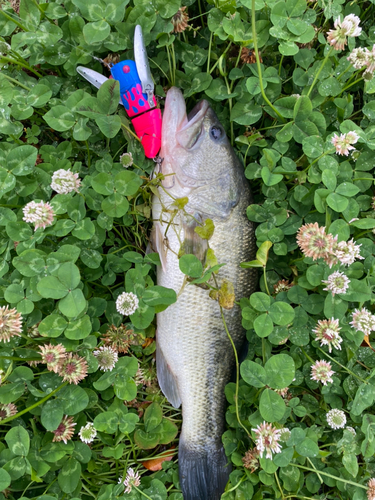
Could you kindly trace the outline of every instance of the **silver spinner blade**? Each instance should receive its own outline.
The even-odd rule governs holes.
[[[76,69],[79,74],[95,87],[99,89],[103,83],[107,81],[109,79],[108,78],[101,74],[91,69],[80,66],[79,65]],[[123,105],[123,104],[120,98],[119,103],[119,104]]]
[[[134,56],[138,74],[141,81],[142,87],[142,92],[147,94],[148,102],[151,108],[155,106],[153,101],[154,89],[154,84],[149,66],[148,59],[143,37],[141,26],[137,25],[135,29],[134,38]]]

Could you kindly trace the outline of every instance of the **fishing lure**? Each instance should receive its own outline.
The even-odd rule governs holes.
[[[121,101],[134,127],[136,134],[140,139],[144,149],[146,158],[154,158],[160,150],[161,142],[161,131],[162,119],[161,110],[156,107],[157,103],[154,94],[154,85],[151,74],[143,38],[141,26],[137,25],[135,29],[134,40],[134,47],[135,61],[131,60],[125,60],[111,66],[111,78],[119,81]],[[98,89],[107,79],[106,77],[97,72],[90,69],[79,66],[76,71]]]

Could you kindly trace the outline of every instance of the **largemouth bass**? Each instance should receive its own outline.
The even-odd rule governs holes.
[[[158,269],[157,284],[176,290],[178,301],[157,315],[156,356],[157,374],[161,390],[176,409],[182,403],[183,424],[179,444],[179,474],[184,500],[219,500],[231,473],[224,451],[221,438],[225,428],[225,385],[229,382],[234,364],[234,353],[224,328],[218,302],[209,298],[209,291],[188,283],[179,268],[179,253],[194,253],[204,264],[207,252],[207,241],[199,237],[194,229],[210,218],[216,227],[209,243],[219,263],[225,263],[216,276],[219,287],[225,279],[233,284],[236,298],[248,297],[255,286],[256,278],[252,271],[241,269],[238,264],[252,259],[255,249],[254,228],[246,216],[246,209],[251,200],[250,190],[241,165],[233,150],[217,117],[207,101],[201,101],[187,117],[183,95],[179,89],[171,88],[167,94],[163,119],[161,159],[161,172],[166,176],[153,201],[153,246],[159,253],[163,265]],[[231,310],[225,310],[225,320],[237,348],[241,349],[244,339],[240,309],[236,304]]]

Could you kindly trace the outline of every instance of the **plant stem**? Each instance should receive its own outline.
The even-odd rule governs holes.
[[[265,344],[265,340],[266,339],[262,338],[262,354],[263,366],[266,362],[266,357]]]
[[[267,293],[270,296],[271,295],[268,288],[266,273],[266,266],[263,266],[264,282]]]
[[[172,63],[173,75],[173,85],[175,85],[176,79],[176,60],[175,56],[174,43],[172,43],[171,46]]]
[[[31,481],[26,487],[23,492],[21,496],[22,497],[24,497],[24,495],[29,488],[34,482],[35,481]]]
[[[159,65],[151,58],[149,58],[150,62],[151,60],[163,74],[170,84],[170,81],[167,75]]]
[[[11,421],[17,418],[35,408],[39,406],[45,402],[58,392],[69,383],[66,381],[49,394],[34,404],[17,413],[16,415],[13,415],[2,420],[1,423],[2,425]]]
[[[169,46],[166,46],[167,55],[168,59],[169,69],[170,77],[170,81],[172,86],[174,85],[173,74],[171,59],[170,53]]]
[[[212,45],[212,41],[213,33],[211,32],[210,36],[208,52],[207,65],[207,74],[209,74],[210,62],[211,51]]]
[[[220,311],[225,330],[228,337],[232,346],[235,358],[236,368],[236,383],[235,400],[236,414],[239,425],[243,428],[250,439],[252,439],[250,434],[248,430],[242,423],[239,414],[238,402],[239,380],[239,363],[237,351],[232,338],[227,327],[223,311],[223,309],[220,305]]]
[[[32,0],[33,4],[37,7],[40,12],[41,12],[42,16],[44,16],[44,14],[45,14],[43,10],[37,2],[36,0]],[[54,24],[53,21],[48,18],[47,19],[50,23]]]
[[[239,54],[238,54],[236,62],[234,68],[237,68],[241,57],[241,55],[242,47],[239,51]],[[234,81],[233,79],[230,85],[230,92],[231,94],[235,83],[235,79]]]
[[[346,69],[341,73],[340,74],[337,78],[338,81],[340,81],[340,80],[345,73],[353,66],[351,65],[353,64],[349,63]]]
[[[24,31],[28,32],[29,30],[24,26],[16,20],[7,14],[1,9],[0,10],[0,14],[1,14],[7,19],[15,24]]]
[[[314,465],[311,460],[307,457],[308,462],[309,462],[314,470],[316,470],[315,466]],[[323,484],[323,481],[318,471],[316,473],[319,479],[321,484]]]
[[[30,358],[26,358],[11,356],[0,356],[0,359],[5,359],[13,361],[22,361],[26,362],[33,361],[41,361],[42,358],[36,358],[38,357]]]
[[[130,130],[127,126],[122,123],[121,122],[121,127],[123,128],[139,142],[141,142],[141,141],[135,133]]]
[[[304,172],[308,171],[312,165],[316,163],[322,158],[325,156],[330,154],[335,151],[335,148],[333,148],[325,152],[317,158],[310,163],[303,171]]]
[[[208,10],[207,12],[201,13],[198,15],[194,17],[190,18],[189,17],[189,22],[191,22],[191,21],[199,18],[210,13],[209,12]]]
[[[18,144],[23,145],[24,143],[12,134],[9,134],[9,135],[13,140],[15,142]]]
[[[307,94],[307,97],[309,97],[317,81],[319,76],[325,65],[332,53],[334,49],[331,47],[325,58],[322,63],[314,78],[313,82]],[[252,0],[254,1],[256,0]]]
[[[319,475],[320,474],[324,476],[329,477],[337,481],[340,481],[344,483],[359,487],[363,489],[369,489],[365,486],[348,480],[323,472],[324,471],[319,471]],[[290,463],[289,465],[308,471],[313,472],[318,474],[317,470],[298,465],[299,464]]]
[[[352,86],[358,83],[362,80],[364,79],[361,77],[359,78],[342,89],[342,90],[339,95],[340,95],[346,90]]]
[[[116,158],[117,156],[127,144],[128,143],[126,143],[122,145],[113,156],[113,158]]]
[[[284,500],[284,494],[278,478],[277,473],[276,471],[274,474],[279,490],[281,494],[282,500]]]
[[[349,369],[343,365],[341,364],[324,351],[320,348],[318,346],[318,350],[319,350],[326,356],[331,360],[342,368],[351,375],[358,379],[359,380],[363,383],[368,384],[368,382],[357,375]]]
[[[233,121],[230,121],[231,131],[231,144],[233,147],[234,141],[234,132]],[[228,94],[232,93],[231,92],[230,86],[226,75],[225,74],[224,78],[226,85]],[[229,107],[229,111],[231,115],[232,105],[232,98],[228,99]]]
[[[250,148],[252,144],[248,144],[250,145],[248,146],[244,157],[244,165],[245,169],[247,165],[246,160],[247,162],[247,155]]]
[[[135,486],[133,486],[136,491],[137,491],[143,496],[149,500],[154,500],[151,498],[146,494],[138,488]]]
[[[88,494],[94,497],[95,498],[96,498],[94,494],[85,486],[83,482],[81,482],[82,486]]]
[[[27,69],[32,72],[41,79],[44,76],[33,69],[33,68],[28,65],[15,60],[9,57],[3,55],[2,57],[1,55],[1,59],[9,62],[10,63],[18,65]]]
[[[327,204],[325,216],[325,224],[326,230],[328,233],[331,222],[331,213],[329,208]]]
[[[211,74],[219,63],[220,59],[221,58],[219,58],[209,72]],[[231,46],[232,42],[230,42],[225,50],[221,56],[222,57],[224,56]]]
[[[201,18],[205,13],[202,13],[202,9],[201,2],[202,1],[198,0],[198,4],[200,15]],[[206,27],[205,26],[204,19],[202,19],[202,28]]]
[[[88,166],[90,169],[91,163],[91,161],[90,150],[88,141],[86,140],[85,142],[86,144],[88,156]]]
[[[282,116],[269,100],[265,93],[263,85],[261,67],[260,62],[257,42],[257,38],[255,22],[255,0],[252,0],[252,31],[254,48],[257,66],[259,78],[259,83],[261,91],[262,96],[264,100],[272,109],[281,120],[285,122],[284,118]]]
[[[1,75],[13,83],[28,91],[32,90],[28,87],[22,84],[15,79],[12,78],[2,72]]]
[[[43,494],[44,495],[45,495],[51,486],[57,481],[57,476],[56,478],[52,480],[53,481],[49,483],[46,489]]]
[[[237,489],[244,480],[246,480],[246,476],[247,475],[243,476],[235,486],[228,490],[224,492],[222,498],[227,494]]]
[[[301,346],[301,350],[303,353],[307,358],[310,362],[314,364],[314,360],[306,353],[302,347]]]

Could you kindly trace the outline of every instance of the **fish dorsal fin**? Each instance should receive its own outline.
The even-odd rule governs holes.
[[[176,379],[172,373],[159,346],[157,344],[156,353],[156,358],[157,376],[160,387],[163,393],[166,397],[173,407],[178,408],[181,404],[181,400],[178,389]]]

